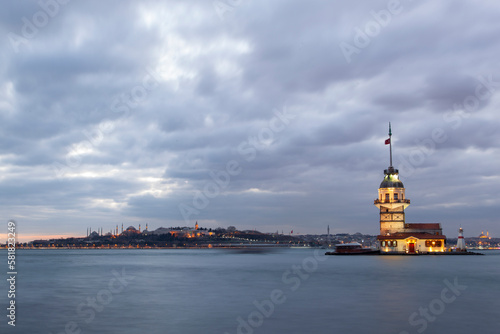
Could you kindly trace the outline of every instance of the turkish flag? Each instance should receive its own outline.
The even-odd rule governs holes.
[[[391,143],[391,139],[390,138],[385,140],[385,145],[389,145]]]

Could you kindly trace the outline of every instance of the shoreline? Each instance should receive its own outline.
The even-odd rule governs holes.
[[[104,250],[137,249],[263,249],[272,249],[295,248],[317,248],[309,246],[287,245],[257,245],[249,244],[247,245],[221,245],[191,246],[161,247],[142,246],[140,247],[128,247],[130,246],[119,247],[65,247],[16,247],[16,250],[59,250],[64,249],[83,250]],[[7,247],[0,247],[0,250],[3,249],[7,250]]]

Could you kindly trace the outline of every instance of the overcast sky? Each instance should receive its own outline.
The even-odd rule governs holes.
[[[499,120],[500,100],[500,16],[499,1],[301,1],[297,0],[179,1],[9,1],[3,2],[0,19],[0,211],[5,223],[15,218],[22,241],[58,235],[85,235],[87,227],[109,231],[118,224],[156,227],[182,226],[225,227],[233,225],[240,229],[256,229],[264,232],[325,233],[329,224],[332,233],[379,233],[379,214],[373,203],[385,170],[389,165],[388,122],[392,123],[394,161],[412,204],[406,209],[406,222],[441,222],[446,236],[455,237],[461,224],[467,238],[488,230],[492,236],[500,236]]]

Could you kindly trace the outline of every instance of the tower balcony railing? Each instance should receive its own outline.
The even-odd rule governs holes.
[[[389,200],[385,200],[376,199],[375,201],[374,199],[374,204],[378,204],[393,203],[405,203],[410,204],[410,200],[409,199],[405,199],[393,200],[395,199]]]

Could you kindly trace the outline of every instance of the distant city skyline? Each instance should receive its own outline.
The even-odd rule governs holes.
[[[135,226],[148,223],[150,228],[199,225],[208,228],[235,226],[239,229],[304,234],[343,233],[379,234],[379,213],[373,203],[389,163],[389,147],[385,145],[389,121],[392,125],[393,162],[412,202],[405,215],[408,223],[440,223],[446,237],[455,238],[461,225],[466,238],[488,231],[490,236],[499,238],[500,176],[498,170],[500,151],[500,71],[497,64],[500,4],[493,2],[420,2],[366,1],[350,3],[287,1],[265,1],[216,2],[196,0],[191,2],[163,1],[50,2],[7,2],[0,14],[0,169],[0,212],[6,224],[9,219],[17,220],[18,241],[84,235],[87,227],[111,229],[116,225]],[[6,228],[0,230],[0,237],[6,240]]]

